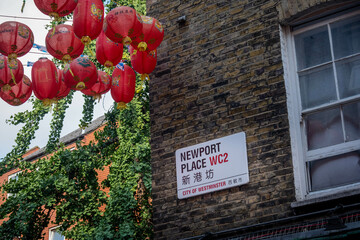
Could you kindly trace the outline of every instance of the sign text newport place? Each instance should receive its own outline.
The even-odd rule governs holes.
[[[248,164],[247,159],[245,132],[235,134],[188,147],[180,149],[176,151],[177,188],[178,194],[178,198],[182,199],[198,195],[216,191],[245,184],[249,182]]]

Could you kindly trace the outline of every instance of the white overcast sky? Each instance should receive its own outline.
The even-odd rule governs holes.
[[[34,34],[34,42],[45,47],[45,39],[47,32],[44,26],[50,22],[50,18],[39,11],[32,0],[27,0],[23,13],[21,13],[22,0],[0,0],[0,24],[7,21],[16,21],[21,22],[29,26],[32,30]],[[12,148],[17,133],[21,126],[14,126],[6,123],[6,119],[9,119],[12,114],[32,108],[30,103],[24,103],[23,105],[16,107],[9,105],[0,98],[0,158],[4,157]],[[61,136],[63,136],[78,128],[79,122],[82,116],[82,111],[83,99],[81,93],[77,91],[72,104],[66,113],[64,125]],[[46,145],[50,128],[51,115],[49,113],[40,124],[40,128],[37,132],[36,137],[31,144],[30,148],[37,146],[41,148]],[[37,61],[40,57],[44,56],[36,48],[32,48],[29,54],[19,58],[24,66],[25,75],[31,78],[31,67],[26,66],[28,61],[33,62]],[[100,103],[95,106],[94,119],[104,114],[111,106],[113,101],[109,92],[102,99]],[[33,18],[49,19],[45,20],[32,19]],[[49,55],[44,55],[50,59],[53,57]],[[71,25],[71,22],[66,23]],[[11,17],[4,17],[6,16],[13,16]],[[29,19],[23,19],[23,17],[27,18]]]

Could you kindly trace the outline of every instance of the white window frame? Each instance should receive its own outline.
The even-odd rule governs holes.
[[[8,176],[8,181],[9,183],[11,178],[12,179],[17,176],[21,173],[21,171],[17,171],[19,172],[16,172]],[[10,196],[14,196],[14,194],[12,193],[7,193],[7,198],[12,197]]]
[[[324,158],[360,149],[360,140],[353,141],[315,150],[307,151],[307,145],[302,116],[304,112],[308,113],[315,109],[308,109],[302,112],[299,81],[297,71],[297,67],[294,38],[294,35],[343,19],[354,16],[359,15],[360,11],[359,10],[339,16],[335,16],[320,22],[317,22],[311,25],[305,26],[294,31],[288,26],[280,26],[280,35],[285,84],[287,99],[287,106],[290,129],[291,146],[292,154],[292,159],[294,171],[294,179],[296,200],[300,201],[317,198],[324,197],[351,190],[359,189],[360,183],[349,184],[349,185],[313,192],[309,192],[306,162],[311,160]],[[343,101],[338,101],[335,105],[348,102],[354,98],[347,98]],[[358,100],[359,96],[354,97]]]
[[[55,230],[61,227],[61,225],[57,226],[56,226],[49,229],[49,240],[53,240],[53,239],[54,235],[53,237],[55,231],[57,231]],[[64,235],[64,240],[66,239]]]

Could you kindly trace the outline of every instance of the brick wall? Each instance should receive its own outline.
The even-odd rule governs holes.
[[[269,221],[293,215],[290,205],[295,199],[289,130],[281,54],[279,24],[304,11],[325,2],[332,2],[327,0],[291,1],[259,0],[170,1],[162,0],[147,0],[148,15],[157,18],[165,27],[165,38],[158,50],[158,64],[151,78],[150,87],[152,167],[153,175],[153,198],[155,233],[155,239],[176,239]],[[181,148],[243,131],[246,133],[247,148],[250,182],[245,185],[182,200],[177,199],[175,151]],[[186,15],[186,24],[178,24],[177,18]]]
[[[104,126],[103,121],[104,123],[104,117],[100,117],[92,122],[85,130],[78,129],[68,134],[59,140],[65,144],[67,149],[71,149],[76,147],[76,139],[82,139],[82,144],[85,145],[95,141],[95,132],[102,130]],[[29,150],[26,154],[24,154],[23,158],[28,161],[35,161],[40,158],[49,157],[50,155],[45,156],[45,148],[40,149],[39,147],[35,147]],[[98,181],[101,182],[108,176],[109,172],[109,166],[105,166],[104,170],[97,171],[98,175]],[[8,181],[8,177],[13,174],[19,171],[19,169],[12,169],[12,170],[0,176],[0,185]],[[49,230],[57,225],[53,223],[50,223],[47,228],[45,228],[43,232],[45,240],[49,239]],[[6,201],[7,193],[0,193],[0,205]],[[55,221],[56,214],[52,214],[50,222]],[[110,189],[101,189],[108,193]],[[4,221],[0,220],[0,224]],[[101,207],[104,209],[105,206]]]

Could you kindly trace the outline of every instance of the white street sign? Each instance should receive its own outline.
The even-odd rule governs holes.
[[[220,190],[245,184],[249,182],[249,178],[245,132],[235,134],[181,149],[176,151],[177,190],[179,199],[182,199]]]

